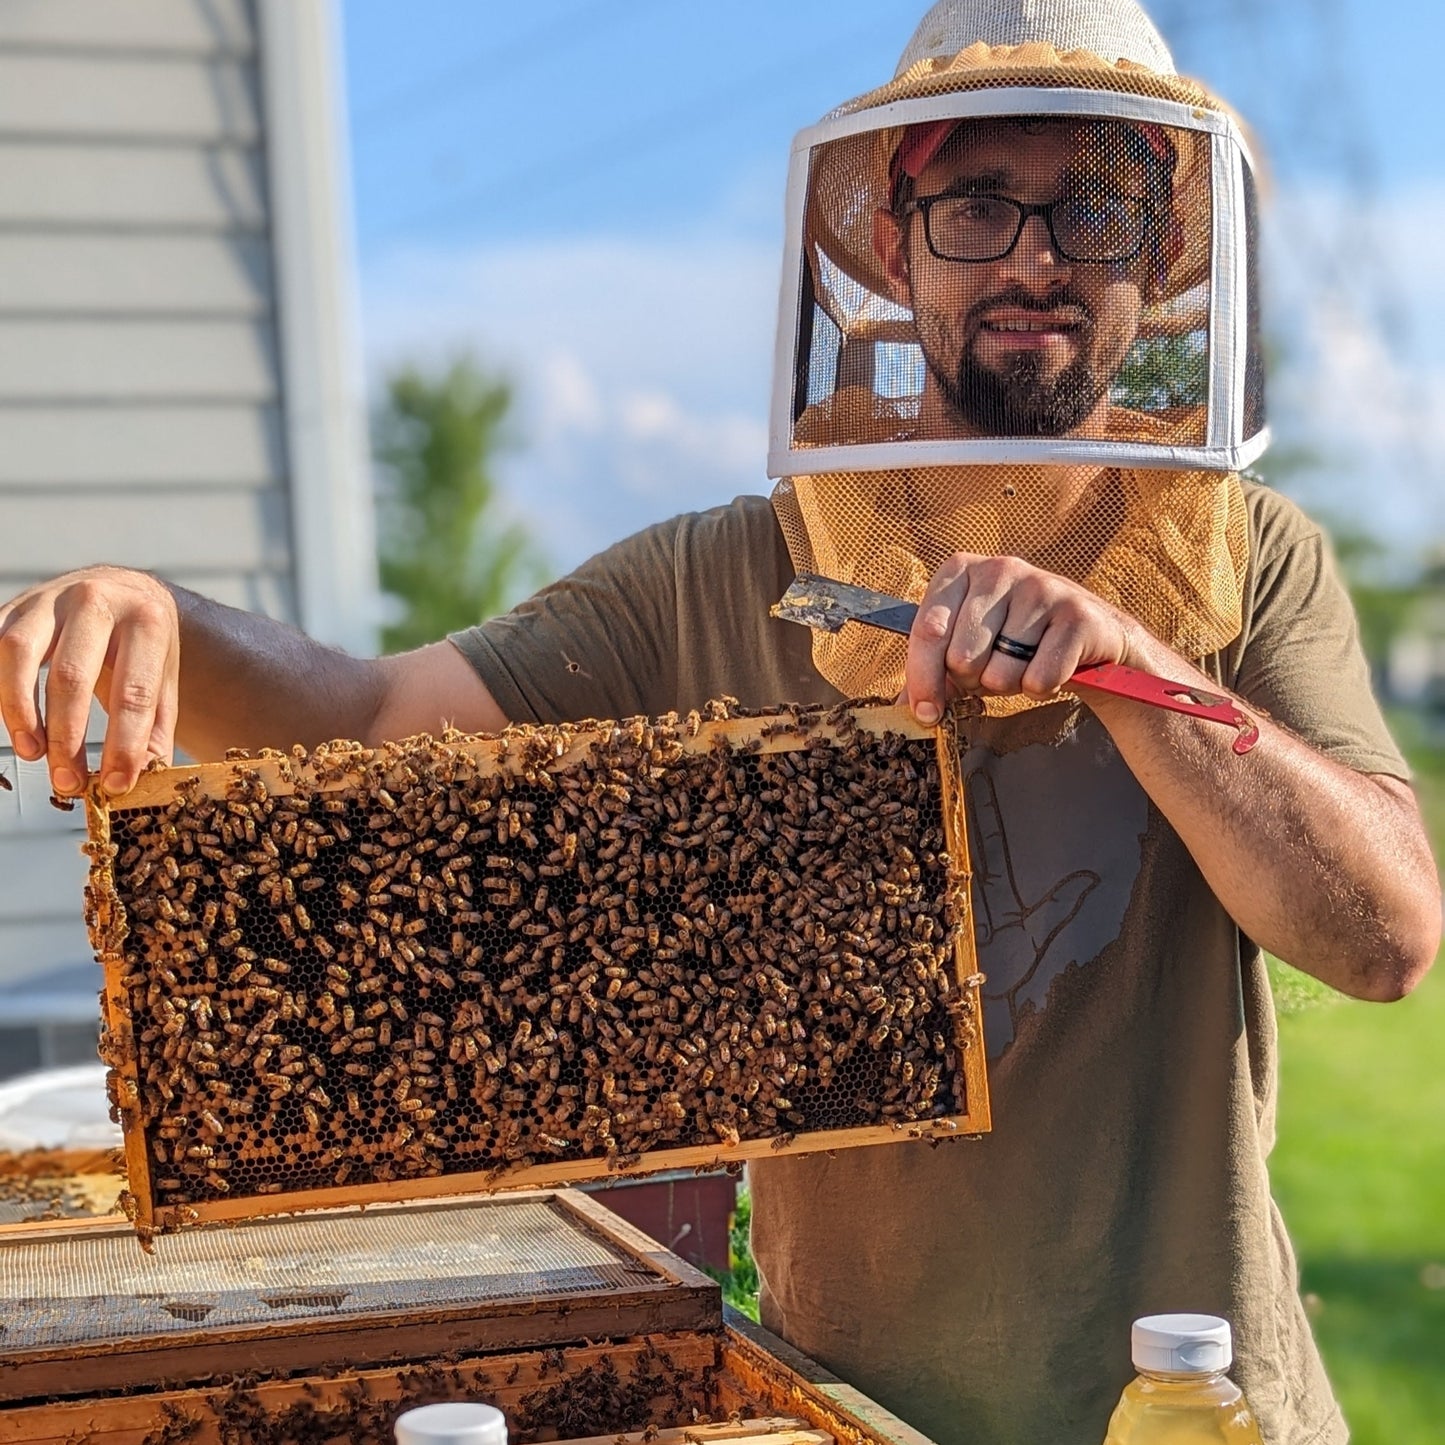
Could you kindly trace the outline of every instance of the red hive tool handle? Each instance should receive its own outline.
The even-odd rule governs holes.
[[[1259,739],[1257,723],[1227,698],[1116,663],[1100,663],[1081,666],[1071,677],[1070,684],[1089,687],[1134,699],[1147,704],[1231,725],[1237,729],[1232,751],[1241,755],[1249,752]]]

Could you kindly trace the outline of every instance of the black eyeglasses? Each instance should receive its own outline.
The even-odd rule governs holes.
[[[1064,260],[1095,263],[1127,261],[1140,254],[1153,210],[1143,198],[1104,194],[1070,196],[1042,205],[1028,205],[1003,195],[941,193],[908,201],[901,213],[922,212],[929,249],[939,259],[963,262],[988,262],[1002,259],[1014,249],[1029,217],[1042,216],[1056,252]]]

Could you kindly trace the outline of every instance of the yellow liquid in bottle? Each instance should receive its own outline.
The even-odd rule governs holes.
[[[1264,1445],[1259,1428],[1239,1388],[1223,1374],[1174,1374],[1143,1372],[1125,1389],[1112,1416],[1104,1445]]]

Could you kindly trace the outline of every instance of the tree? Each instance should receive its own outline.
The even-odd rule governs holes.
[[[1408,625],[1421,600],[1429,594],[1429,580],[1418,565],[1356,522],[1330,517],[1324,518],[1345,581],[1351,593],[1359,625],[1362,646],[1376,679],[1386,677],[1391,646]]]
[[[1163,335],[1140,338],[1133,346],[1110,387],[1110,398],[1115,404],[1149,412],[1205,405],[1207,398],[1208,370],[1207,349],[1200,334]]]
[[[521,524],[500,520],[494,470],[497,454],[515,441],[507,425],[513,391],[506,378],[485,372],[474,359],[462,356],[438,373],[407,364],[391,374],[373,418],[373,453],[378,466],[379,559],[382,590],[399,603],[399,617],[382,630],[383,649],[389,653],[428,643],[499,612],[545,579],[545,565]]]

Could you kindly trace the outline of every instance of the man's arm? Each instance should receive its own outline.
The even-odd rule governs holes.
[[[1359,773],[1332,761],[1269,719],[1260,717],[1261,740],[1247,756],[1233,754],[1231,729],[1089,690],[1086,697],[1151,799],[1180,835],[1220,901],[1242,930],[1262,946],[1351,996],[1386,1001],[1407,994],[1428,970],[1440,942],[1440,884],[1418,808],[1408,786],[1396,779]],[[1049,697],[1084,663],[1119,661],[1215,693],[1219,686],[1150,635],[1138,623],[1077,585],[1013,559],[958,555],[936,573],[919,611],[909,646],[907,696],[921,722],[935,721],[948,690]],[[999,634],[1038,647],[1031,662],[1004,656],[992,647]]]
[[[1180,835],[1209,884],[1244,933],[1275,954],[1353,997],[1392,1002],[1410,991],[1430,968],[1440,941],[1442,895],[1417,801],[1407,783],[1392,777],[1359,773],[1332,761],[1268,718],[1259,717],[1260,741],[1243,757],[1232,752],[1233,731],[1215,723],[1144,707],[1124,699],[1090,692],[1088,699],[1146,792]],[[1131,664],[1216,693],[1218,686],[1153,638],[1132,655]]]
[[[387,659],[357,659],[325,646],[280,622],[232,609],[138,572],[99,566],[33,587],[0,608],[0,714],[22,759],[48,758],[53,786],[61,795],[78,793],[86,782],[85,730],[92,693],[99,698],[109,717],[99,775],[109,792],[125,792],[151,758],[169,759],[177,742],[197,759],[219,758],[227,747],[290,746],[346,737],[369,743],[452,725],[467,731],[499,730],[507,721],[482,681],[449,642]],[[39,673],[49,662],[43,709],[39,706]]]

